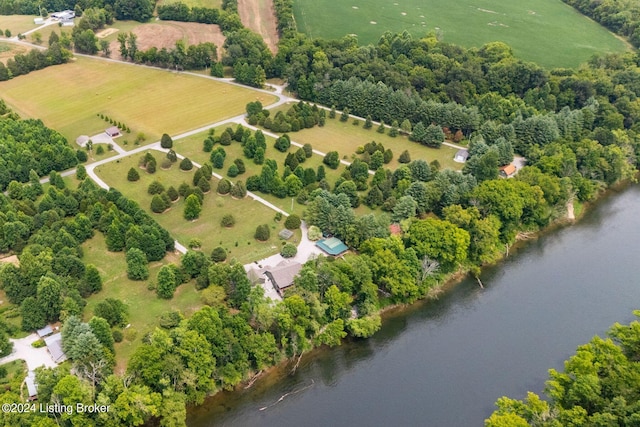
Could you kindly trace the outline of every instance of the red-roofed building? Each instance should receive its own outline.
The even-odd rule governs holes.
[[[395,223],[389,226],[389,230],[391,235],[400,235],[402,234],[402,230],[399,224]]]

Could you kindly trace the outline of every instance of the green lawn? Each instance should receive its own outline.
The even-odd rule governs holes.
[[[25,32],[34,28],[38,27],[38,25],[34,24],[34,19],[38,16],[26,15],[0,15],[0,30],[2,30],[2,34],[0,37],[4,37],[4,31],[8,29],[10,30],[12,36],[16,36],[21,33]]]
[[[148,332],[152,331],[158,324],[159,316],[166,311],[179,310],[185,315],[189,315],[201,306],[200,297],[200,292],[195,289],[194,281],[181,285],[177,290],[173,299],[167,300],[158,298],[153,290],[148,290],[146,281],[132,281],[127,278],[125,257],[124,252],[109,252],[106,247],[105,239],[102,233],[96,232],[95,236],[83,244],[84,255],[83,262],[95,265],[100,272],[103,282],[103,289],[98,293],[91,296],[87,299],[88,304],[85,310],[85,320],[88,321],[93,315],[93,311],[96,305],[107,298],[114,298],[122,300],[128,307],[130,327],[126,330],[125,337],[135,331],[135,338],[129,340],[125,338],[121,343],[116,344],[116,358],[119,370],[123,369],[132,352],[141,342],[142,337]],[[161,266],[172,262],[179,265],[179,256],[170,253],[160,262],[151,263],[149,280],[155,281],[157,273]]]
[[[400,32],[407,30],[416,37],[420,37],[433,30],[445,41],[469,47],[478,47],[492,41],[503,41],[512,46],[516,55],[520,58],[536,62],[546,67],[574,67],[596,54],[619,52],[627,49],[626,45],[603,27],[587,18],[559,0],[471,0],[466,2],[445,0],[353,0],[345,2],[338,2],[327,0],[294,0],[294,14],[299,30],[315,37],[339,38],[349,34],[356,34],[361,44],[375,43],[385,31]]]
[[[253,160],[245,157],[241,144],[234,142],[228,146],[223,146],[227,155],[224,169],[214,169],[215,172],[228,178],[233,182],[240,180],[246,181],[247,177],[254,175],[260,175],[263,165],[256,165]],[[202,152],[203,142],[207,135],[207,131],[174,142],[174,149],[179,153],[201,164],[209,161],[210,153]],[[292,211],[291,198],[281,199],[272,195],[257,192],[258,195],[286,212],[301,214],[304,207],[294,202]],[[283,153],[273,148],[275,139],[266,135],[267,148],[265,152],[265,158],[277,160],[280,175],[284,169],[284,163],[287,153]],[[227,172],[229,167],[236,158],[243,159],[247,171],[235,178],[229,178]],[[344,170],[345,166],[341,164],[337,170],[333,170],[325,166],[326,178],[332,185]],[[316,168],[322,164],[323,157],[314,154],[301,165],[305,168]],[[227,126],[215,127],[215,134],[220,135]],[[299,148],[292,145],[288,152],[294,152]]]
[[[273,221],[275,211],[249,198],[238,200],[216,194],[217,180],[211,179],[212,191],[205,196],[202,214],[197,221],[188,221],[183,218],[184,201],[180,199],[167,212],[151,215],[180,242],[186,246],[192,238],[200,238],[203,243],[202,250],[209,254],[216,246],[222,246],[228,251],[228,259],[235,259],[242,263],[248,263],[278,253],[282,244],[277,236],[282,226]],[[140,181],[132,183],[126,180],[127,171],[132,167],[137,167],[140,155],[122,159],[117,163],[110,163],[96,168],[96,173],[111,186],[120,190],[123,194],[139,203],[141,207],[150,212],[151,196],[147,194],[147,187],[153,180],[157,180],[167,187],[171,185],[177,188],[183,181],[191,185],[194,171],[186,172],[179,170],[177,164],[167,171],[159,169],[153,176],[140,169]],[[271,239],[266,242],[258,242],[253,237],[257,226],[266,223],[271,226]],[[231,228],[224,228],[219,225],[224,214],[233,214],[237,224]],[[159,161],[162,157],[161,152],[152,152]],[[300,235],[296,234],[291,240],[299,241]]]
[[[378,126],[374,125],[371,129],[364,129],[362,120],[357,127],[353,125],[353,118],[344,123],[339,120],[339,113],[334,120],[327,118],[324,128],[318,126],[289,134],[292,140],[301,144],[310,143],[313,148],[322,152],[337,151],[343,160],[352,161],[358,147],[372,141],[383,144],[385,148],[391,149],[394,155],[393,160],[384,167],[395,171],[400,165],[397,159],[404,150],[408,150],[412,160],[423,159],[429,162],[437,159],[441,167],[460,171],[462,165],[452,161],[457,149],[444,145],[438,149],[430,148],[408,140],[407,136],[390,137],[387,133],[381,134],[376,131]],[[286,111],[287,105],[279,108]]]
[[[133,140],[138,132],[144,132],[148,142],[156,141],[165,132],[172,135],[186,131],[242,113],[246,104],[259,98],[266,106],[274,101],[275,97],[255,92],[251,90],[197,77],[141,67],[86,58],[77,58],[74,62],[41,70],[0,83],[2,98],[23,117],[41,118],[46,125],[59,131],[71,141],[81,134],[92,135],[105,129],[108,124],[96,115],[102,113],[129,126],[132,132],[128,139]]]

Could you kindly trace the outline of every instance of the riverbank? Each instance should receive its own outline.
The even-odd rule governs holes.
[[[272,398],[276,401],[287,393],[298,390],[309,385],[310,381],[299,383],[292,379],[298,377],[298,372],[305,369],[314,364],[316,360],[324,360],[328,355],[338,351],[337,348],[322,346],[306,351],[299,361],[298,371],[292,375],[292,369],[298,361],[298,357],[294,360],[287,358],[282,360],[277,364],[264,370],[250,388],[246,388],[246,381],[239,385],[232,391],[221,391],[207,398],[203,405],[189,408],[189,414],[198,414],[198,418],[206,416],[207,408],[216,407],[225,407],[231,402],[242,400],[247,396],[262,396],[269,393],[270,389],[279,389],[281,384],[285,383],[290,385],[285,391]],[[388,324],[396,322],[397,320],[429,308],[440,306],[444,300],[450,300],[452,295],[470,292],[475,295],[484,295],[486,291],[479,288],[474,279],[467,282],[468,286],[460,286],[468,276],[468,270],[461,270],[450,275],[436,287],[432,288],[426,297],[410,305],[399,304],[385,306],[379,311],[383,321],[383,329],[388,328]],[[501,264],[506,264],[523,250],[529,247],[541,238],[574,224],[579,224],[585,215],[610,197],[625,189],[631,183],[627,183],[621,186],[616,186],[600,194],[596,200],[585,205],[575,221],[568,221],[564,218],[559,220],[539,231],[530,235],[528,239],[518,241],[510,248],[508,257],[504,255],[494,263],[483,266],[482,277],[488,275],[485,285],[489,288],[495,286],[495,272],[501,268]],[[349,338],[343,341],[343,346],[350,348],[354,346],[359,347],[375,346],[385,333],[378,333],[366,340]],[[262,402],[260,408],[273,402]]]

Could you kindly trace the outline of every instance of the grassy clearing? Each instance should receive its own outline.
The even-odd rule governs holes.
[[[171,4],[180,2],[184,3],[190,7],[218,8],[222,7],[221,6],[222,2],[221,0],[161,0],[157,2],[158,6]]]
[[[212,179],[211,184],[213,190],[205,196],[202,214],[197,221],[188,221],[183,218],[184,200],[180,199],[167,212],[151,215],[180,242],[186,246],[192,238],[199,238],[203,242],[202,250],[209,254],[216,246],[223,246],[227,251],[229,260],[233,258],[244,264],[278,253],[282,244],[277,235],[282,226],[273,222],[275,211],[249,198],[235,200],[229,196],[216,195],[217,180]],[[118,189],[126,196],[136,201],[145,209],[150,212],[151,195],[147,194],[147,187],[154,180],[158,180],[166,187],[172,185],[177,188],[183,181],[191,185],[194,171],[186,172],[180,170],[176,164],[169,170],[159,169],[153,176],[140,169],[140,181],[133,183],[126,181],[127,170],[132,167],[137,167],[139,156],[132,156],[119,161],[96,168],[96,173],[110,185]],[[267,222],[271,227],[271,239],[266,242],[258,242],[253,237],[256,227]],[[233,214],[237,224],[231,228],[224,228],[219,225],[224,214]],[[153,152],[158,160],[163,155],[159,152]],[[300,237],[299,232],[291,240],[299,241]]]
[[[0,15],[0,28],[2,31],[2,37],[4,37],[4,31],[8,29],[11,33],[12,36],[16,36],[21,33],[23,33],[34,28],[38,27],[38,25],[34,24],[34,19],[38,16],[26,15]]]
[[[447,0],[353,0],[346,2],[335,2],[327,0],[295,0],[294,15],[300,30],[314,37],[338,38],[355,33],[362,44],[376,43],[384,31],[401,32],[405,29],[418,38],[434,30],[444,41],[470,47],[477,47],[492,41],[502,41],[511,45],[518,57],[535,62],[547,67],[574,67],[596,54],[619,52],[626,50],[626,44],[597,23],[586,18],[574,9],[558,0],[515,0],[511,1],[491,0],[464,2],[454,2]]]
[[[353,125],[353,118],[344,123],[339,120],[339,113],[335,119],[327,119],[324,127],[315,127],[290,134],[292,140],[302,144],[309,143],[316,149],[325,153],[332,151],[338,151],[342,160],[353,161],[357,148],[373,141],[381,143],[387,148],[392,150],[394,157],[385,167],[395,171],[400,165],[397,159],[404,150],[408,150],[412,160],[421,159],[428,161],[438,160],[442,168],[447,168],[460,171],[462,165],[452,161],[457,149],[444,145],[438,149],[430,148],[408,140],[407,136],[390,137],[387,133],[381,134],[376,131],[378,126],[374,125],[371,129],[363,129],[364,122],[360,120],[357,126]],[[289,107],[285,106],[279,108],[285,111]]]
[[[246,103],[256,100],[256,93],[248,89],[187,75],[129,65],[78,57],[74,63],[51,67],[0,83],[2,98],[23,117],[33,117],[42,119],[46,125],[59,131],[72,141],[80,134],[91,135],[104,129],[106,123],[96,115],[102,113],[126,124],[130,127],[134,136],[139,132],[144,132],[149,143],[158,140],[162,133],[176,134],[236,115],[244,111]],[[258,97],[264,105],[272,102],[277,98],[260,93]]]
[[[228,178],[233,182],[240,180],[246,181],[247,177],[254,175],[260,175],[263,165],[256,165],[253,160],[244,157],[242,145],[234,141],[230,146],[223,146],[227,155],[224,169],[214,169],[215,172]],[[174,149],[179,153],[201,164],[209,161],[210,153],[202,152],[203,142],[207,135],[207,131],[174,142]],[[257,193],[263,198],[286,212],[301,214],[304,207],[294,202],[292,210],[291,198],[281,199],[272,195]],[[283,153],[273,148],[275,139],[266,135],[267,148],[265,152],[265,158],[276,160],[281,175],[282,173],[287,153]],[[229,167],[236,158],[243,159],[247,171],[235,178],[230,178],[227,173]],[[326,178],[331,185],[336,181],[344,170],[345,166],[341,164],[337,170],[333,170],[325,166]],[[313,168],[317,170],[318,166],[322,164],[323,157],[314,154],[301,165],[305,168]],[[227,126],[215,128],[215,134],[220,135]],[[289,152],[296,152],[299,147],[291,145]]]
[[[100,292],[89,297],[85,312],[86,322],[93,316],[93,312],[96,305],[107,298],[114,298],[122,300],[128,307],[130,328],[125,329],[125,339],[120,343],[116,343],[116,358],[119,370],[125,368],[125,364],[136,347],[140,345],[142,337],[148,332],[152,331],[158,324],[159,316],[166,311],[179,310],[187,316],[202,306],[200,299],[200,292],[196,290],[193,281],[182,285],[178,288],[173,299],[169,300],[160,299],[156,296],[155,291],[147,288],[147,281],[132,281],[127,278],[125,256],[123,252],[109,252],[106,247],[105,239],[102,233],[97,232],[94,237],[83,244],[84,256],[83,260],[96,266],[100,272],[103,282],[103,288]],[[150,281],[154,281],[158,271],[162,265],[170,263],[179,264],[179,256],[169,253],[162,261],[150,264]]]
[[[0,379],[0,383],[5,389],[10,388],[9,384],[13,383],[18,384],[25,378],[27,371],[26,361],[19,359],[21,360],[16,360],[0,365],[0,366],[5,368],[7,371],[7,375]]]
[[[0,62],[6,64],[9,59],[14,57],[19,54],[25,54],[29,52],[30,48],[26,46],[22,45],[18,45],[11,43],[6,43],[0,42]]]

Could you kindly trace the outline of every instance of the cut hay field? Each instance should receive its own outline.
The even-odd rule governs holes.
[[[173,135],[243,113],[247,103],[256,100],[256,92],[243,88],[184,74],[86,58],[78,58],[73,63],[50,67],[0,83],[0,96],[23,117],[39,118],[48,126],[59,131],[71,141],[81,134],[92,135],[103,130],[106,123],[96,115],[102,113],[129,126],[133,135],[143,131],[147,142],[157,141],[164,132]],[[257,94],[262,103],[267,105],[275,101],[275,96]]]
[[[16,36],[19,34],[38,27],[38,25],[34,24],[34,19],[38,16],[26,15],[0,15],[0,31],[1,29],[3,34],[0,37],[4,37],[4,31],[8,29],[11,33],[12,36]]]
[[[299,30],[315,37],[339,38],[349,34],[356,34],[361,44],[376,43],[384,31],[400,32],[406,30],[418,37],[434,30],[444,41],[468,47],[478,47],[490,41],[503,41],[512,46],[517,57],[536,62],[545,67],[574,67],[596,54],[624,51],[628,46],[603,27],[584,16],[559,0],[475,0],[461,1],[439,0],[353,0],[341,2],[326,0],[295,0],[294,13]]]
[[[222,4],[222,0],[159,0],[157,3],[158,6],[166,5],[180,2],[185,4],[190,7],[218,8],[220,8]]]
[[[150,205],[152,197],[146,192],[151,181],[158,180],[167,188],[172,185],[177,189],[181,183],[185,182],[191,185],[195,169],[189,172],[180,171],[177,164],[168,170],[158,169],[156,173],[151,175],[140,169],[140,180],[136,182],[128,182],[126,178],[127,172],[131,167],[137,167],[138,161],[141,155],[135,155],[122,159],[116,163],[110,163],[98,167],[94,170],[106,183],[122,192],[126,196],[134,200],[181,243],[186,246],[192,238],[199,238],[202,242],[202,250],[208,254],[217,246],[221,246],[227,250],[229,260],[234,258],[243,264],[258,260],[279,252],[281,244],[277,234],[282,227],[273,221],[276,212],[262,204],[249,198],[236,200],[229,196],[221,196],[215,193],[218,182],[214,177],[211,181],[212,191],[205,195],[201,217],[194,221],[188,221],[183,218],[184,202],[182,198],[172,205],[171,209],[161,214],[150,213]],[[253,237],[257,226],[265,223],[271,226],[271,239],[265,242],[258,242]],[[233,214],[236,220],[236,225],[230,228],[220,227],[220,221],[225,214]],[[160,152],[152,151],[159,163],[164,155]],[[299,241],[300,231],[291,240]]]
[[[244,26],[252,30],[261,36],[272,53],[276,54],[279,37],[277,29],[277,22],[274,9],[273,0],[238,0],[238,9],[239,15]]]

